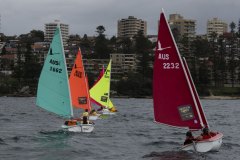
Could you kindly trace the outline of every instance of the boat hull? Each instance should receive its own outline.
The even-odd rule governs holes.
[[[89,119],[90,121],[94,121],[100,118],[98,117],[101,115],[93,115],[95,116],[91,115],[90,114]]]
[[[117,112],[112,112],[107,109],[102,109],[104,110],[100,111],[101,114],[106,115],[115,115],[116,113]]]
[[[183,146],[181,149],[185,151],[194,151],[204,153],[202,152],[217,151],[220,149],[222,142],[223,134],[221,133],[216,134],[215,136],[208,139],[203,140],[194,142],[195,143],[188,144]]]
[[[71,125],[73,126],[62,125],[62,127],[63,129],[68,131],[71,132],[85,132],[89,133],[93,131],[94,129],[94,125],[92,124],[81,124],[77,125]]]

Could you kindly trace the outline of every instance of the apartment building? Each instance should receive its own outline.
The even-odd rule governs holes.
[[[45,24],[45,27],[44,40],[48,42],[51,42],[54,35],[54,33],[58,24],[60,24],[60,26],[62,37],[63,43],[65,47],[67,45],[67,41],[69,37],[69,25],[67,24],[60,23],[60,21],[58,20],[56,20],[53,22]]]
[[[130,72],[136,72],[137,69],[136,54],[125,54],[113,53],[115,54],[110,54],[110,58],[112,59],[112,73],[116,78],[121,79],[122,76]]]
[[[185,19],[179,14],[170,14],[169,17],[169,22],[171,29],[176,28],[178,31],[180,35],[181,36],[185,36],[189,38],[195,37],[196,33],[196,21],[194,20],[189,19]]]
[[[207,37],[210,38],[212,34],[212,33],[216,33],[218,35],[216,36],[223,35],[223,33],[227,32],[228,27],[227,23],[217,18],[213,18],[213,19],[207,21]]]
[[[120,37],[124,37],[131,38],[139,32],[137,31],[142,31],[145,36],[147,35],[147,22],[140,19],[135,18],[134,16],[130,16],[126,19],[124,19],[118,20],[118,31],[117,36]]]

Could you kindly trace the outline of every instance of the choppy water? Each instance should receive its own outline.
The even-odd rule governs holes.
[[[35,106],[35,98],[26,98],[0,97],[0,159],[3,160],[59,160],[153,160],[190,160],[194,159],[201,160],[225,160],[240,159],[240,126],[239,122],[240,108],[240,100],[202,100],[209,123],[214,130],[220,131],[224,134],[223,145],[219,152],[200,154],[180,151],[179,148],[184,140],[186,131],[153,123],[152,99],[115,99],[111,100],[118,106],[119,113],[106,119],[96,121],[95,129],[93,133],[69,133],[61,131],[60,126],[64,123],[62,119]]]

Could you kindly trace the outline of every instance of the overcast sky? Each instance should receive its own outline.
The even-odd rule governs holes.
[[[117,34],[117,21],[123,18],[128,18],[129,15],[147,21],[147,34],[157,34],[157,22],[162,8],[163,8],[168,19],[170,14],[175,13],[181,14],[186,19],[192,19],[196,20],[197,34],[206,34],[206,24],[208,19],[212,19],[213,17],[217,17],[227,22],[228,24],[233,21],[237,24],[240,17],[240,0],[0,0],[0,11],[1,19],[0,32],[2,32],[6,35],[16,35],[28,33],[34,29],[44,31],[44,24],[47,23],[52,22],[56,19],[60,20],[63,23],[69,24],[70,28],[70,34],[78,34],[82,36],[86,33],[89,36],[96,35],[96,26],[103,25],[106,29],[105,34],[110,37]]]

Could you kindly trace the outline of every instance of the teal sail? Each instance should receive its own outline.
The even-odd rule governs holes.
[[[73,113],[72,109],[69,89],[68,74],[66,66],[65,56],[63,46],[61,35],[60,27],[58,26],[56,29],[55,33],[46,58],[43,66],[41,74],[39,80],[37,94],[37,103],[36,101],[37,106],[38,106],[56,114],[63,117],[72,117]]]

